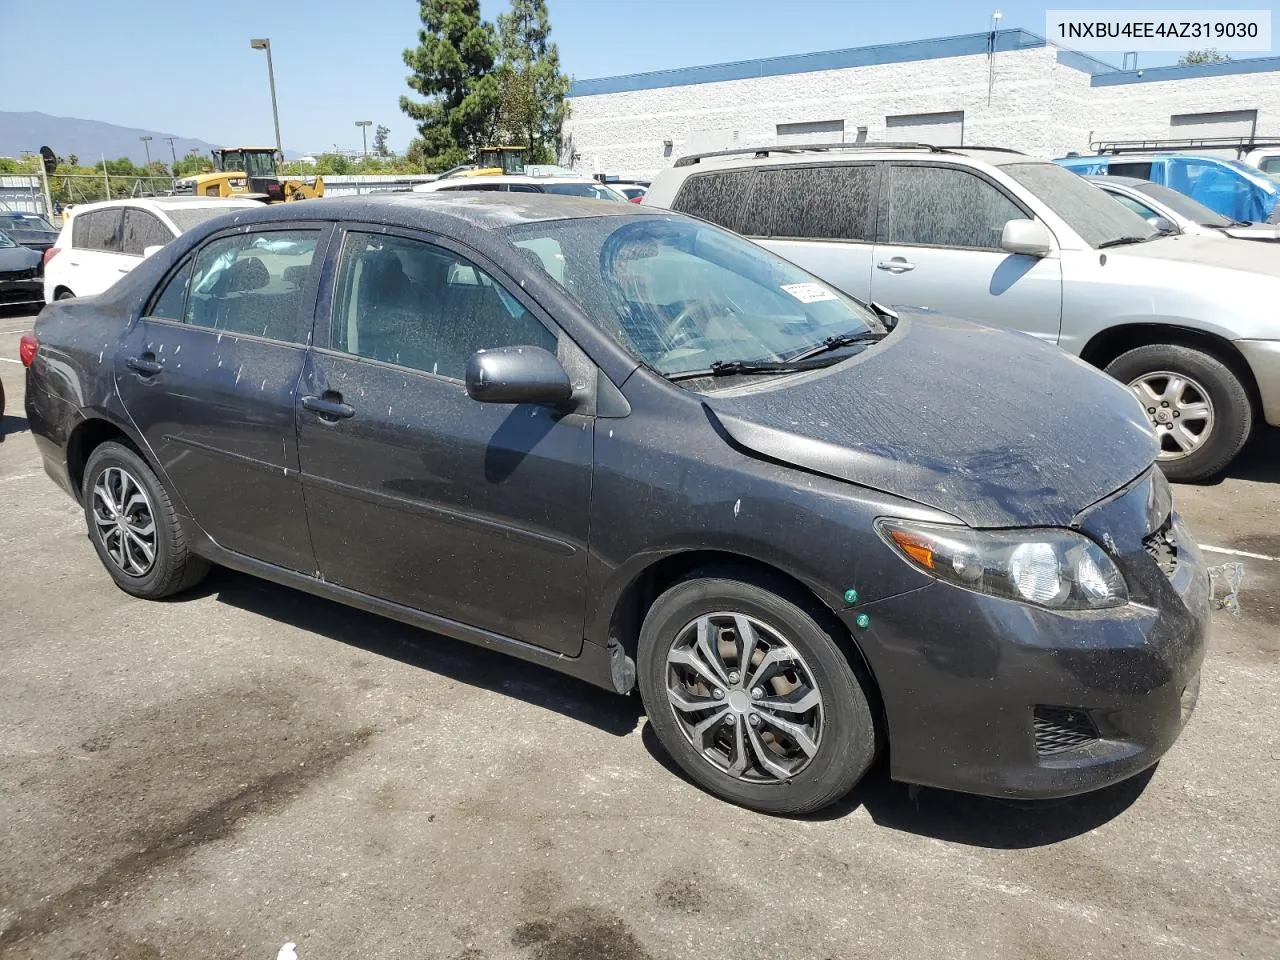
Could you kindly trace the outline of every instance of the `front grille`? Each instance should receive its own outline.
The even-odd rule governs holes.
[[[41,267],[37,266],[27,269],[15,271],[0,272],[0,282],[10,282],[32,280],[39,278],[41,271]]]
[[[1038,705],[1034,711],[1033,722],[1036,751],[1040,757],[1050,756],[1083,746],[1099,739],[1097,729],[1086,713],[1076,709]]]
[[[1161,528],[1143,538],[1143,547],[1148,554],[1168,577],[1172,577],[1177,568],[1178,562],[1178,549],[1176,539],[1173,533],[1171,520],[1166,520]]]

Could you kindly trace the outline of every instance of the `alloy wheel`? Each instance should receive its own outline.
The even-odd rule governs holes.
[[[811,670],[799,652],[781,633],[754,617],[732,612],[719,612],[701,616],[683,627],[667,655],[667,695],[677,724],[698,753],[717,769],[745,782],[768,783],[789,780],[805,768],[815,757],[821,745],[824,717],[822,697]]]
[[[1155,371],[1144,375],[1130,382],[1129,387],[1142,404],[1155,428],[1160,447],[1158,460],[1177,460],[1190,455],[1203,446],[1211,436],[1215,420],[1213,403],[1206,389],[1195,380],[1185,375],[1168,371]]]
[[[98,536],[108,556],[117,568],[127,575],[136,578],[145,576],[154,565],[156,556],[156,526],[153,508],[145,490],[135,477],[121,467],[111,466],[102,471],[92,489],[92,514]]]

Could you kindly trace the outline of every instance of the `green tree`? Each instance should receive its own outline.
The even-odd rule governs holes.
[[[192,150],[174,164],[173,173],[175,177],[187,177],[202,173],[210,172],[214,169],[211,157]]]
[[[419,0],[422,28],[418,33],[419,46],[404,51],[403,60],[412,72],[406,79],[412,90],[428,99],[421,101],[402,95],[399,103],[401,110],[416,122],[430,166],[440,170],[466,161],[493,133],[498,110],[499,90],[494,70],[496,44],[493,27],[480,19],[479,0]]]
[[[74,168],[79,166],[79,157],[73,153],[66,158],[66,162],[70,167]]]
[[[1189,65],[1231,62],[1231,56],[1220,53],[1216,48],[1207,48],[1205,49],[1188,51],[1184,56],[1179,59],[1179,65]]]
[[[510,11],[497,17],[501,64],[498,73],[500,92],[500,125],[504,137],[515,139],[529,146],[529,162],[549,163],[557,161],[563,138],[563,127],[568,108],[565,100],[570,80],[561,71],[557,44],[549,42],[550,24],[545,0],[511,0]]]
[[[379,157],[386,157],[390,156],[390,151],[388,146],[389,128],[379,123],[375,128],[374,145],[374,153]]]

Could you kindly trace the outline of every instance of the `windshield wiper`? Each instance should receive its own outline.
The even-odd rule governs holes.
[[[788,358],[787,362],[802,361],[812,357],[846,347],[864,343],[875,343],[885,338],[889,334],[881,332],[868,331],[863,333],[837,335],[826,338],[822,343],[806,349]]]
[[[1148,241],[1152,237],[1130,236],[1124,236],[1100,242],[1095,249],[1102,249],[1127,244],[1139,243]],[[1161,236],[1158,232],[1155,236]]]
[[[823,368],[838,361],[826,359],[819,361],[799,362],[795,359],[780,361],[715,361],[708,368],[662,375],[670,381],[675,382],[709,377],[777,373],[792,373]]]

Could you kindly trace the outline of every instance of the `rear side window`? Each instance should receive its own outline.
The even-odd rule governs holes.
[[[122,251],[123,207],[87,212],[73,218],[72,244],[74,248],[118,253]]]
[[[173,234],[159,219],[147,211],[135,208],[127,208],[124,214],[122,252],[129,255],[142,256],[146,248],[152,246],[163,246],[173,239]]]
[[[891,166],[888,179],[888,243],[983,249],[999,249],[1004,225],[1011,219],[1023,218],[1027,215],[998,188],[966,170],[935,166]]]
[[[196,257],[183,316],[184,323],[218,330],[264,337],[287,342],[305,342],[304,330],[310,328],[301,317],[302,291],[310,275],[321,230],[314,229],[251,233],[217,239],[203,247]]]
[[[685,180],[672,204],[672,209],[715,223],[740,233],[746,204],[751,189],[754,170],[738,170],[694,175]]]
[[[1152,179],[1152,170],[1153,164],[1149,162],[1118,162],[1113,160],[1109,165],[1108,175],[1130,177],[1148,180]]]
[[[763,237],[870,241],[874,239],[873,199],[876,167],[869,164],[840,166],[808,166],[793,168],[762,168],[756,171],[756,184],[747,204],[740,232],[746,235]]]

